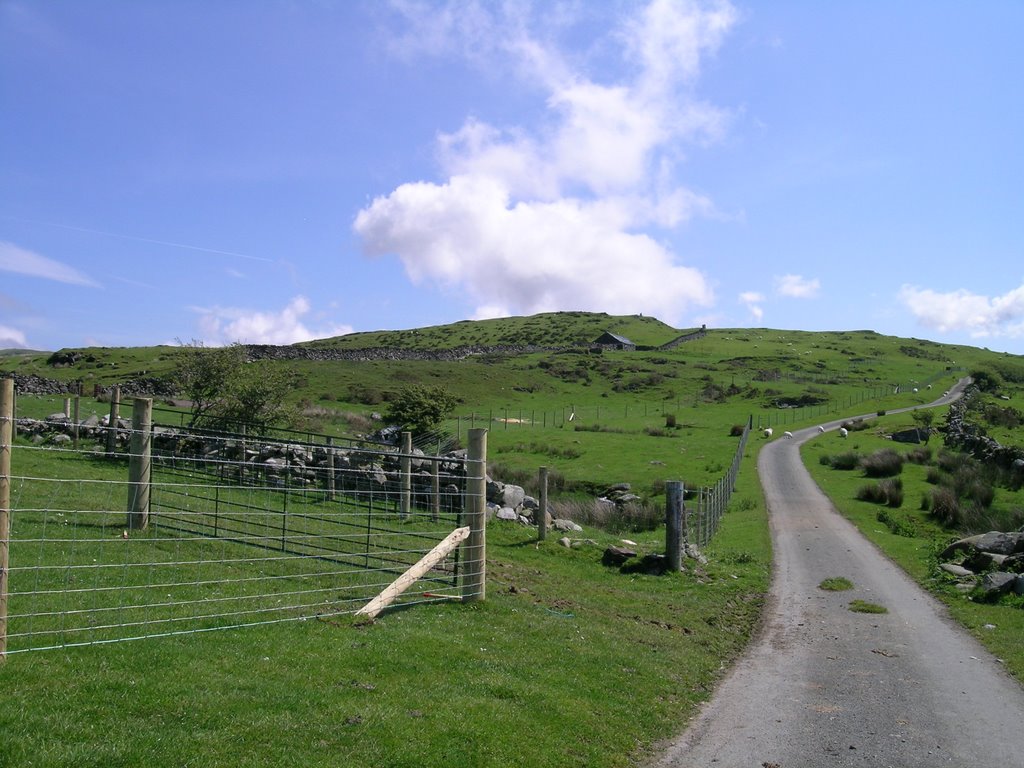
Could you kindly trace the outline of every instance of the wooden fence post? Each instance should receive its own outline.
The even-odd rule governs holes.
[[[539,468],[539,505],[537,527],[538,525],[538,540],[542,541],[546,539],[547,528],[548,504],[548,469],[545,465]]]
[[[106,454],[111,457],[116,453],[120,400],[120,385],[114,385],[111,390],[110,411],[108,421],[108,429],[106,437]]]
[[[152,438],[152,410],[153,402],[151,398],[136,398],[133,407],[132,429],[129,465],[129,488],[127,528],[141,530],[146,528],[148,524],[150,493]]]
[[[400,518],[404,520],[408,517],[411,511],[411,469],[412,433],[404,430],[401,434],[400,449],[401,453],[400,464]]]
[[[679,481],[667,481],[666,486],[666,556],[669,570],[675,572],[680,571],[682,566],[683,529],[683,483]]]
[[[14,380],[10,378],[0,381],[0,663],[6,659],[7,639],[8,589],[9,546],[10,540],[10,492],[11,454],[13,438]]]
[[[486,594],[486,526],[486,475],[487,429],[471,429],[469,435],[466,489],[464,501],[466,521],[470,527],[470,534],[463,546],[463,555],[460,562],[464,565],[462,593],[463,600],[469,602],[485,600]]]
[[[327,500],[334,500],[336,496],[335,481],[335,453],[333,445],[333,438],[329,436],[326,439],[327,469],[327,476],[326,480],[327,496]]]
[[[75,395],[73,399],[72,433],[73,441],[72,445],[75,450],[77,450],[79,446],[80,418],[80,395]]]
[[[436,523],[439,519],[441,502],[440,489],[440,460],[431,461],[431,521]]]

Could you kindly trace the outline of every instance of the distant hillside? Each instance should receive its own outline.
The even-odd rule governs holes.
[[[10,348],[8,349],[0,349],[0,357],[23,356],[47,354],[45,351],[20,348]]]
[[[348,350],[387,347],[395,349],[424,350],[441,350],[472,346],[488,347],[525,345],[555,347],[586,345],[606,332],[623,336],[640,346],[659,346],[669,342],[682,333],[657,319],[638,315],[612,316],[605,313],[579,312],[554,312],[522,317],[513,317],[474,321],[468,320],[446,325],[398,331],[362,332],[304,343],[295,346],[319,349]]]

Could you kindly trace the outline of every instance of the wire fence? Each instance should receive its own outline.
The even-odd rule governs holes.
[[[483,507],[479,493],[482,458],[458,454],[441,457],[401,453],[395,449],[345,447],[193,433],[184,430],[134,425],[127,433],[132,450],[111,453],[85,440],[78,449],[11,442],[9,432],[0,449],[10,460],[0,475],[8,496],[0,522],[4,558],[0,626],[0,653],[16,653],[355,613]],[[396,602],[404,603],[482,597],[483,542],[479,539],[432,565]]]
[[[717,531],[730,502],[752,428],[751,423],[749,419],[741,435],[740,440],[728,470],[713,486],[705,486],[694,490],[696,498],[691,501],[695,508],[688,514],[687,543],[692,543],[702,548],[706,546]]]

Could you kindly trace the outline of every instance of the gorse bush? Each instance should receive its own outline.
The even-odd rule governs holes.
[[[902,472],[904,459],[902,455],[895,450],[886,448],[878,450],[862,459],[861,465],[867,477],[881,478],[892,477]]]

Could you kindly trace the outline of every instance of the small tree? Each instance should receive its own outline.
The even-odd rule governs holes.
[[[190,426],[231,426],[243,423],[251,423],[261,430],[272,424],[286,420],[289,411],[285,403],[285,396],[294,383],[295,374],[261,361],[249,361],[245,346],[237,342],[225,347],[208,348],[200,341],[194,341],[189,344],[183,344],[177,360],[175,379],[180,392],[191,401],[191,415]]]
[[[437,386],[413,385],[403,389],[391,400],[386,415],[387,421],[417,434],[432,431],[453,411],[458,401],[456,397],[443,387]]]
[[[930,436],[930,428],[934,420],[934,412],[930,409],[918,409],[912,412],[912,417],[917,426],[919,440],[923,429],[925,437],[924,442],[928,443]]]
[[[191,403],[191,415],[190,426],[195,426],[209,417],[225,400],[228,387],[246,361],[245,349],[239,343],[223,347],[207,348],[202,341],[194,340],[190,343],[182,345],[177,357],[174,377],[177,388]]]

